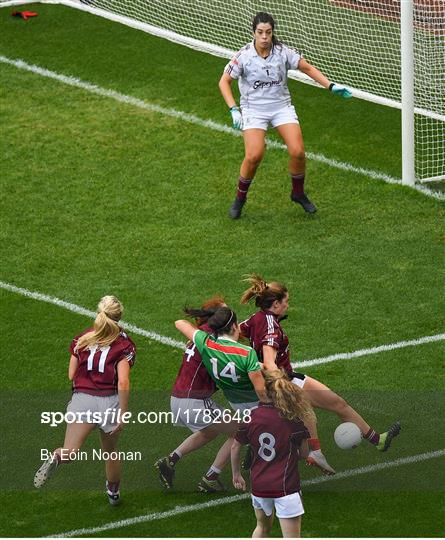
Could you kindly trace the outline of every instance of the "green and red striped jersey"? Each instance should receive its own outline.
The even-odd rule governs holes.
[[[216,338],[201,330],[197,330],[193,336],[193,341],[201,355],[203,363],[217,386],[221,389],[228,400],[234,403],[245,403],[258,401],[258,397],[250,380],[248,373],[261,370],[261,366],[258,360],[257,355],[254,349],[225,337]]]

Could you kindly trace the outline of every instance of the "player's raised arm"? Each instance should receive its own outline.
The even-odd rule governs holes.
[[[193,336],[196,331],[197,330],[195,326],[188,321],[186,320],[179,320],[175,321],[175,326],[187,339],[191,341],[193,338]]]
[[[316,82],[333,93],[340,96],[344,98],[351,98],[352,94],[347,88],[331,82],[329,80],[322,72],[302,58],[299,62],[298,67],[299,70],[304,73]]]

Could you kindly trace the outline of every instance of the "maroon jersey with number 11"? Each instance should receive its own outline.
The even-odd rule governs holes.
[[[250,444],[254,455],[251,471],[251,484],[252,494],[258,497],[277,498],[292,494],[300,491],[300,478],[298,470],[298,450],[303,440],[310,437],[309,433],[304,424],[301,420],[290,421],[281,417],[279,410],[272,405],[260,403],[259,407],[251,411],[251,422],[243,424],[237,433],[236,439],[243,444]]]
[[[122,331],[111,345],[103,347],[93,345],[76,352],[75,348],[80,337],[88,332],[92,332],[93,328],[89,328],[71,340],[70,351],[78,360],[78,367],[73,382],[73,392],[79,392],[92,395],[105,396],[116,394],[118,381],[117,372],[117,366],[119,362],[125,360],[130,364],[130,368],[134,364],[136,355],[136,349],[132,340]]]

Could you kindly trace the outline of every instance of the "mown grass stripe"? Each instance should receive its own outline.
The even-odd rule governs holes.
[[[323,364],[344,359],[351,359],[406,347],[411,346],[416,346],[437,341],[445,340],[445,334],[436,334],[438,335],[427,336],[411,340],[403,341],[391,344],[377,346],[372,348],[358,350],[353,352],[341,353],[309,360],[304,360],[292,363],[292,367],[297,368]],[[53,304],[78,314],[84,315],[91,318],[95,318],[96,313],[81,306],[42,293],[31,291],[25,288],[18,287],[6,282],[0,281],[0,288],[36,300]],[[184,351],[186,347],[184,343],[162,335],[155,332],[146,330],[132,324],[122,321],[121,326],[125,329],[133,333]]]
[[[58,73],[36,65],[29,64],[21,59],[13,59],[0,55],[0,62],[14,66],[19,69],[34,73],[90,92],[101,96],[111,98],[119,102],[178,119],[202,127],[240,137],[242,133],[224,124],[218,123],[208,119],[203,119],[191,114],[171,108],[167,108],[109,89],[103,88],[92,83],[70,76]],[[401,179],[395,178],[381,172],[359,167],[327,157],[321,154],[306,152],[308,159],[320,162],[334,168],[368,177],[375,180],[381,180],[393,184],[401,184]],[[417,184],[414,188],[427,196],[445,201],[445,194],[439,193]],[[270,148],[286,150],[286,146],[279,142],[267,139],[267,143]]]
[[[73,530],[49,536],[48,538],[69,537],[90,535],[109,530],[121,528],[137,524],[155,521],[177,516],[182,514],[206,509],[222,505],[230,504],[250,497],[250,494],[243,494],[232,496],[190,505],[179,506],[167,511],[137,516],[135,517],[108,523],[100,526]],[[351,469],[345,471],[339,472],[334,476],[323,476],[304,481],[302,481],[302,486],[314,485],[343,479],[401,466],[412,464],[444,456],[445,454],[445,449],[439,450],[402,458],[387,462]]]

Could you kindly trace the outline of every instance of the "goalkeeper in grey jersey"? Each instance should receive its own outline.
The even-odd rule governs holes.
[[[234,128],[243,130],[245,149],[245,156],[241,166],[236,198],[229,211],[229,216],[234,219],[239,218],[247,198],[248,191],[265,151],[265,136],[269,123],[276,129],[286,144],[289,155],[289,170],[292,182],[291,200],[301,205],[307,213],[316,213],[316,207],[307,197],[304,190],[305,170],[305,154],[302,134],[298,119],[287,85],[287,73],[289,69],[298,69],[318,83],[332,92],[345,98],[349,98],[353,95],[346,88],[330,82],[318,69],[311,65],[296,52],[277,40],[274,34],[275,22],[270,14],[262,12],[257,14],[253,20],[253,41],[241,49],[227,65],[218,85],[223,97],[230,110]],[[241,109],[236,105],[231,86],[232,80],[238,80],[241,97],[240,103]]]

